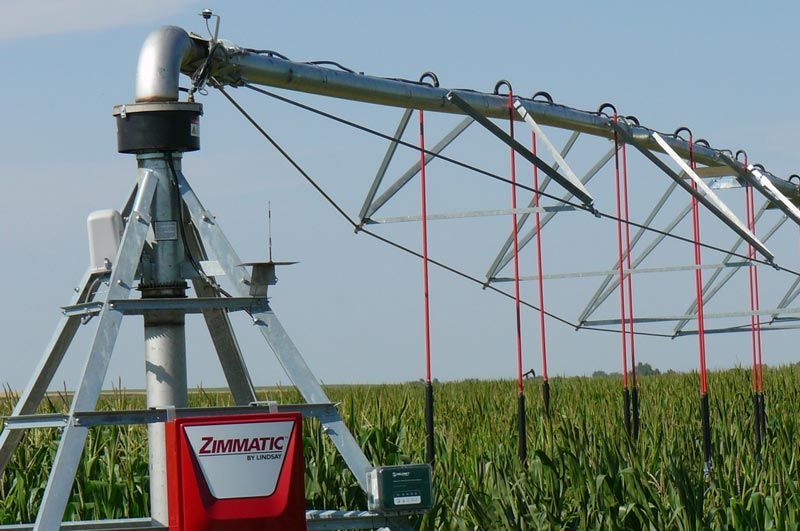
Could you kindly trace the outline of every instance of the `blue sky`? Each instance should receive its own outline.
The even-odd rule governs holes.
[[[796,152],[800,115],[796,101],[796,8],[793,3],[705,2],[519,2],[501,6],[459,2],[250,3],[246,2],[30,2],[6,1],[0,27],[0,65],[4,74],[0,107],[4,125],[0,130],[0,237],[4,291],[0,382],[23,387],[88,261],[84,219],[92,210],[121,207],[135,180],[135,159],[117,153],[111,106],[132,101],[137,51],[148,32],[161,25],[174,24],[205,35],[199,10],[210,6],[223,15],[221,36],[244,46],[277,50],[298,61],[330,59],[376,76],[415,78],[425,70],[435,70],[444,86],[490,90],[498,79],[508,78],[520,95],[547,89],[559,103],[590,110],[607,100],[652,128],[668,132],[685,124],[718,147],[747,150],[751,158],[783,177],[800,169]],[[183,170],[208,208],[214,212],[244,260],[266,257],[266,203],[272,201],[275,257],[302,262],[282,272],[273,293],[274,307],[317,375],[326,383],[412,380],[423,376],[420,263],[351,231],[218,93],[203,96],[202,152],[186,155]],[[513,304],[434,268],[431,280],[433,371],[437,378],[512,377],[515,369]],[[352,214],[356,214],[386,147],[384,142],[241,90],[231,92]],[[614,264],[615,226],[578,213],[564,213],[544,233],[545,268],[549,272],[599,270]],[[431,255],[481,277],[511,227],[508,217],[430,223]],[[550,373],[571,375],[620,370],[618,334],[581,332],[548,320]],[[430,212],[508,207],[508,188],[435,161],[428,170]],[[690,272],[636,276],[636,306],[638,315],[682,314],[694,293]],[[143,386],[142,322],[134,317],[123,328],[107,379],[133,388]],[[692,370],[698,365],[695,339],[641,339],[637,344],[639,359],[662,369]],[[448,153],[499,173],[507,172],[507,149],[473,125]],[[199,317],[189,317],[190,383],[217,386],[224,381]],[[233,320],[256,383],[288,382],[261,338],[239,315]],[[402,111],[291,93],[287,95],[390,133]],[[639,157],[631,155],[632,218],[642,220],[669,180]],[[548,309],[574,320],[600,280],[548,281],[545,286]],[[740,334],[709,338],[709,366],[717,368],[749,364],[749,336]],[[798,229],[786,223],[769,243],[779,263],[797,269],[800,256]],[[766,363],[795,362],[795,332],[772,332],[764,335]],[[707,311],[746,310],[747,277],[742,271]],[[55,385],[72,387],[95,323],[83,328]],[[538,318],[531,310],[524,314],[525,367],[539,370]],[[608,148],[607,140],[583,140],[569,160],[580,175]],[[763,269],[762,308],[773,307],[793,277]],[[686,244],[669,243],[642,266],[689,264],[693,253]],[[589,186],[602,210],[614,210],[610,165]],[[384,210],[387,215],[419,213],[417,180]],[[703,215],[703,239],[726,248],[734,237],[708,214]],[[377,231],[411,246],[419,247],[419,225],[378,227]],[[458,121],[458,117],[427,115],[429,144]],[[417,154],[401,148],[388,176],[399,175]],[[737,213],[744,212],[743,192],[737,189],[720,195]],[[679,210],[688,199],[676,194],[660,223]],[[612,296],[596,316],[616,317],[616,299]],[[534,254],[522,252],[523,274],[533,274]],[[568,133],[548,130],[556,145],[564,142]],[[523,297],[535,300],[535,285],[523,285]],[[770,211],[759,229],[771,226],[779,215]],[[705,250],[704,262],[718,263],[722,256]],[[690,235],[686,222],[676,232]],[[519,161],[521,176],[531,170]],[[416,142],[411,127],[405,140]]]

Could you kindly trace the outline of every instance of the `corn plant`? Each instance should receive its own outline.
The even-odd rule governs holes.
[[[474,380],[436,384],[436,450],[434,505],[429,513],[415,521],[419,529],[531,529],[538,528],[669,529],[797,529],[800,525],[798,418],[795,409],[800,400],[800,366],[766,369],[768,427],[761,455],[755,455],[748,371],[742,368],[710,374],[714,464],[709,474],[703,472],[696,373],[640,377],[642,427],[638,442],[627,438],[623,428],[620,381],[613,378],[552,378],[551,418],[545,418],[541,403],[539,379],[527,381],[529,459],[524,465],[517,458],[515,382]],[[147,516],[148,507],[146,427],[140,426],[92,428],[67,509],[66,519],[93,519]],[[424,461],[423,385],[416,383],[389,385],[327,386],[327,391],[371,462],[385,465]],[[29,430],[0,483],[0,524],[34,520],[57,444],[56,430]],[[336,509],[364,507],[367,500],[341,458],[312,418],[304,422],[303,440],[306,465],[306,499],[309,507]],[[116,389],[102,396],[99,409],[135,409],[144,407],[144,395]],[[199,388],[190,395],[190,406],[219,406],[231,404],[228,393]],[[259,390],[259,398],[288,403],[301,401],[295,389],[276,387]],[[40,412],[66,411],[70,397],[64,392],[47,395]],[[0,414],[9,414],[17,396],[9,392],[0,397]]]

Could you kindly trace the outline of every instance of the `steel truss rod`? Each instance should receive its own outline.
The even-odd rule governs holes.
[[[606,276],[578,318],[578,323],[582,323],[597,310],[602,303],[614,292],[619,284],[619,278],[612,274]],[[634,271],[647,257],[688,214],[691,210],[691,202],[665,227],[662,233],[657,235],[650,244],[631,264]],[[644,235],[650,225],[666,203],[668,199],[677,187],[677,183],[672,182],[652,210],[643,224],[638,230],[631,242],[629,253]],[[614,263],[614,268],[619,268],[619,259]]]
[[[570,211],[578,210],[574,207],[569,205],[557,205],[555,206],[529,207],[525,208],[463,211],[446,213],[432,214],[427,214],[426,218],[428,221],[480,217],[501,216],[515,214],[528,214],[536,212],[544,213]],[[412,215],[410,216],[401,216],[374,218],[368,219],[365,224],[385,224],[418,221],[422,219],[422,215]]]
[[[406,129],[411,117],[413,113],[413,109],[406,109],[403,114],[399,123],[393,136],[394,141],[390,141],[385,155],[367,194],[359,214],[359,218],[362,222],[368,216],[369,210],[380,186],[390,163],[396,151],[398,144],[397,140],[401,138]]]
[[[681,265],[657,267],[629,269],[623,269],[623,275],[658,273],[727,267],[744,267],[751,264],[745,261],[743,262],[733,262],[716,264],[688,265]],[[582,278],[602,276],[619,273],[619,269],[611,269],[609,270],[603,270],[550,274],[519,277],[519,281],[528,281],[542,279],[552,280],[557,279]],[[514,280],[508,277],[496,277],[491,282],[509,282]]]
[[[775,308],[750,311],[719,312],[704,314],[704,318],[709,319],[718,319],[738,317],[746,317],[762,315],[769,315],[777,312],[787,314],[800,314],[800,308],[789,308],[781,310]],[[637,317],[633,319],[634,323],[652,323],[676,321],[686,319],[693,319],[697,316],[695,315],[664,316],[652,317]],[[594,326],[617,325],[621,323],[621,319],[600,319],[596,320],[585,321],[585,326]],[[626,319],[627,323],[631,319]]]
[[[451,89],[428,86],[424,84],[355,73],[248,52],[244,48],[230,42],[216,52],[209,62],[215,83],[237,86],[249,83],[368,103],[449,113],[463,114],[463,110],[445,98]],[[608,116],[592,112],[583,111],[557,104],[522,98],[521,103],[539,124],[577,131],[610,139],[613,137],[612,120]],[[507,118],[508,102],[505,96],[460,90],[461,95],[470,106],[486,118]],[[727,165],[718,150],[698,145],[693,148],[696,162],[710,166]],[[651,136],[652,130],[643,126],[625,125],[629,136],[638,140],[649,150],[662,150]],[[680,156],[687,157],[689,153],[689,144],[679,137],[668,137],[666,141]],[[791,198],[798,197],[797,187],[785,180],[769,177],[775,186]],[[184,73],[192,75],[193,65],[186,64]],[[735,167],[742,167],[737,161]]]
[[[456,105],[486,129],[539,169],[585,204],[589,210],[593,210],[593,198],[580,182],[560,173],[501,129],[468,103],[459,93],[452,91],[447,94],[447,100]]]
[[[733,277],[737,271],[735,269],[728,272],[718,283],[714,284],[722,272],[722,269],[717,269],[711,276],[703,288],[703,296],[704,302],[710,301]],[[762,238],[766,243],[788,219],[786,216],[782,216]],[[733,254],[744,241],[740,236],[729,251],[723,260],[723,264],[729,262],[734,256]],[[767,210],[769,204],[766,200],[756,214],[755,218],[756,222]],[[687,314],[694,314],[697,309],[697,299],[695,297],[692,303],[686,311]],[[676,326],[673,332],[677,334],[689,321],[680,321]]]
[[[513,233],[508,236],[508,238],[488,270],[486,274],[487,284],[490,283],[496,273],[504,268],[512,259],[513,255],[509,250],[513,237]],[[581,180],[581,184],[587,185],[597,174],[613,157],[614,151],[613,145],[608,152],[596,162],[594,166],[588,170]],[[533,226],[519,241],[519,252],[537,235],[537,229]],[[556,212],[550,212],[541,219],[540,231],[555,217]],[[573,195],[568,192],[561,197],[560,201],[569,201]],[[521,221],[520,223],[517,230],[521,230]],[[529,206],[533,206],[534,200],[532,200]],[[540,191],[545,190],[543,185]],[[544,182],[549,182],[546,178]],[[566,146],[562,153],[566,150]]]
[[[713,192],[708,187],[658,133],[654,132],[650,134],[661,147],[697,185],[700,190],[694,190],[690,184],[680,177],[678,173],[673,170],[649,149],[646,147],[645,143],[631,136],[625,127],[614,124],[615,128],[626,142],[632,145],[654,164],[683,188],[688,193],[693,196],[732,230],[742,237],[762,254],[768,262],[773,262],[774,256],[759,239],[755,237]]]
[[[382,207],[420,171],[421,165],[419,161],[410,166],[407,170],[376,199],[372,202],[365,215],[360,216],[362,220],[370,217]],[[449,132],[426,153],[424,160],[426,165],[437,155],[440,153],[465,131],[474,121],[472,118],[467,117],[458,124]],[[397,142],[392,142],[392,145],[397,145]]]

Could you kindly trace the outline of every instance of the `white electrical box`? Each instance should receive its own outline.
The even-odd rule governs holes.
[[[119,248],[124,228],[123,220],[121,214],[115,210],[101,210],[90,213],[87,220],[90,260],[90,267],[95,272],[101,272],[111,269]]]

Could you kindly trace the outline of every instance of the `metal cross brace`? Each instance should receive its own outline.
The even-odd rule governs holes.
[[[633,274],[644,274],[706,269],[716,269],[722,267],[744,267],[751,264],[746,262],[731,262],[719,264],[706,264],[698,265],[692,264],[630,269],[624,268],[622,272],[625,276]],[[606,276],[610,274],[619,274],[619,268],[613,269],[564,273],[545,274],[541,276],[535,275],[519,276],[518,281],[528,281],[542,279],[552,280],[557,279],[582,278],[602,276]],[[510,277],[494,277],[493,282],[512,282],[515,280]]]
[[[790,287],[782,298],[778,304],[776,308],[779,310],[783,310],[785,308],[800,295],[800,289],[797,289],[798,285],[800,285],[800,276],[793,281]],[[775,321],[780,317],[778,317],[781,312],[776,312],[771,315],[770,323]]]
[[[773,183],[756,168],[750,163],[744,170],[730,157],[726,153],[721,153],[720,156],[741,178],[750,184],[775,205],[785,214],[793,220],[796,224],[800,225],[800,210],[782,193],[777,189]]]
[[[376,199],[372,199],[377,191],[394,152],[390,145],[388,149],[362,208],[359,221],[362,223],[373,215],[403,188],[421,170],[421,163],[418,161],[412,165]],[[472,118],[467,117],[460,122],[438,142],[425,153],[424,164],[426,165],[465,131],[473,122]],[[399,126],[394,138],[398,140],[402,133]],[[391,146],[396,146],[398,142],[391,142]]]
[[[778,309],[761,309],[763,310],[722,312],[708,313],[703,314],[705,319],[719,319],[737,317],[744,317],[762,315],[769,315],[775,313]],[[685,319],[691,319],[695,317],[694,315],[679,315],[677,316],[667,316],[637,317],[633,319],[633,323],[651,323],[675,321]],[[617,325],[621,323],[621,319],[604,319],[585,321],[585,326]],[[790,308],[788,309],[783,309],[781,313],[792,314],[796,314],[800,313],[800,308]],[[624,322],[629,322],[632,320],[628,318]]]
[[[623,139],[627,143],[632,145],[654,164],[700,202],[726,225],[756,248],[768,261],[773,262],[774,256],[742,223],[693,171],[661,137],[658,133],[652,131],[651,136],[658,144],[681,168],[697,185],[702,191],[693,189],[691,185],[681,178],[679,174],[673,170],[656,155],[647,148],[644,142],[631,135],[626,128],[617,122],[613,127]]]
[[[387,150],[376,175],[370,187],[359,214],[359,218],[362,222],[367,218],[375,196],[385,175],[389,165],[396,151],[398,144],[397,140],[401,138],[406,129],[412,115],[413,109],[406,109],[403,114],[399,123],[393,136],[394,141],[390,141]]]
[[[749,322],[748,324],[729,327],[714,328],[708,329],[709,328],[704,329],[704,334],[722,334],[744,332],[749,332],[752,330],[752,326]],[[800,329],[800,324],[793,324],[779,325],[767,323],[762,323],[761,328],[761,332],[772,331],[789,330]],[[684,336],[697,335],[699,331],[695,330],[685,330],[676,334],[676,337]]]
[[[510,251],[510,247],[513,240],[513,232],[509,236],[487,271],[486,275],[487,283],[491,283],[494,276],[508,264],[513,258],[513,252]],[[583,185],[587,185],[611,159],[614,153],[613,145],[610,150],[599,159],[584,175],[580,181]],[[518,248],[520,252],[537,234],[536,227],[533,227],[519,239]],[[546,214],[541,220],[540,227],[542,230],[555,216],[556,212]],[[566,202],[574,196],[571,192],[568,192],[561,196],[560,200]],[[517,230],[521,230],[522,224],[527,219],[523,217],[518,224]],[[562,156],[565,156],[566,147],[571,147],[569,140],[563,150],[562,148]],[[533,206],[534,202],[532,199],[530,206]],[[557,168],[556,163],[553,168]],[[545,186],[542,186],[542,192]]]
[[[739,271],[736,269],[729,271],[720,281],[715,284],[715,282],[722,272],[722,268],[715,271],[708,280],[703,287],[703,294],[704,302],[710,301],[733,277]],[[787,216],[782,216],[761,239],[766,243],[787,220]],[[733,254],[744,241],[740,236],[731,247],[723,262],[728,262],[735,257]],[[695,297],[685,313],[690,314],[696,313],[697,307],[697,298]],[[755,219],[758,220],[761,215],[766,212],[769,202],[766,200],[756,214]],[[690,320],[682,320],[674,328],[673,333],[677,334]]]
[[[581,183],[561,174],[556,170],[530,151],[470,105],[455,90],[447,93],[447,100],[454,104],[494,135],[535,166],[575,196],[592,211],[593,198]]]
[[[619,284],[619,278],[615,275],[607,275],[585,307],[578,318],[577,322],[582,323],[597,310],[602,303],[614,292]],[[637,268],[647,257],[685,217],[691,210],[691,204],[689,204],[658,234],[646,249],[633,260],[632,267]],[[674,181],[666,190],[635,235],[631,242],[630,251],[645,234],[646,230],[651,224],[677,186]],[[618,258],[613,267],[618,269],[620,261]]]

